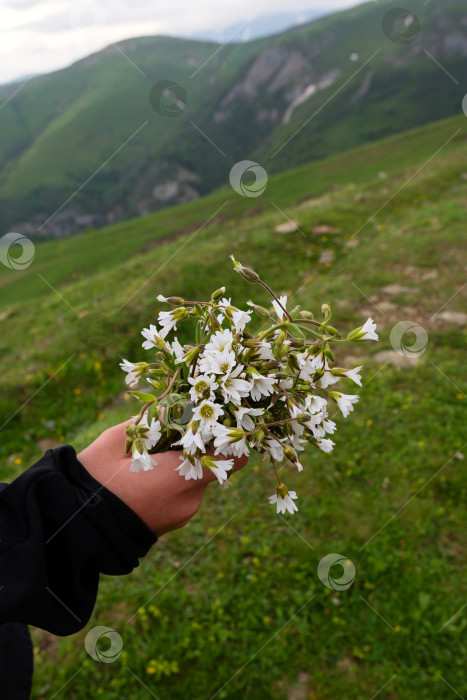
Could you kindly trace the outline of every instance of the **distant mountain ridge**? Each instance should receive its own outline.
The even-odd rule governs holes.
[[[324,15],[333,12],[324,7],[313,10],[298,12],[284,12],[261,15],[245,22],[240,22],[226,26],[221,30],[209,30],[190,34],[188,38],[202,40],[209,40],[221,43],[228,41],[248,41],[267,36],[284,31],[296,25],[304,24]]]
[[[14,230],[31,236],[60,237],[195,199],[227,183],[232,165],[245,158],[259,163],[272,174],[403,130],[462,112],[462,98],[466,94],[467,10],[464,0],[418,0],[403,14],[396,2],[369,3],[324,17],[270,37],[222,45],[211,42],[158,36],[127,40],[81,60],[66,69],[34,78],[13,97],[14,86],[0,86],[0,202],[1,230]]]

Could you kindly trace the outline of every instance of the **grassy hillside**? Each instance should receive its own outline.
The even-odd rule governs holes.
[[[465,479],[463,472],[465,409],[465,324],[452,314],[465,308],[464,218],[467,193],[465,118],[455,118],[272,178],[263,196],[247,201],[227,190],[191,204],[70,240],[38,245],[35,261],[26,272],[2,271],[1,408],[3,420],[0,477],[10,479],[40,454],[41,448],[61,440],[81,449],[104,428],[133,414],[134,404],[124,392],[119,357],[142,358],[139,331],[158,309],[157,292],[200,297],[224,283],[238,304],[259,293],[230,270],[228,252],[257,268],[275,288],[316,311],[325,300],[333,307],[337,324],[350,329],[372,314],[382,335],[379,345],[360,347],[341,363],[365,364],[364,386],[353,419],[341,420],[334,454],[308,454],[303,474],[289,474],[287,483],[300,495],[299,512],[293,520],[277,518],[266,500],[272,486],[255,458],[226,492],[212,487],[203,510],[185,530],[163,537],[136,573],[122,580],[103,577],[98,604],[85,631],[62,641],[35,630],[36,658],[35,699],[62,693],[69,697],[199,698],[353,700],[375,697],[411,699],[451,698],[462,694],[465,584],[461,562],[465,538]],[[324,588],[315,573],[319,560],[329,552],[339,552],[353,560],[357,571],[354,586],[341,593]],[[115,664],[96,664],[82,646],[86,632],[97,625],[113,627],[123,638],[123,653]],[[403,360],[392,351],[388,335],[396,324],[409,319],[428,332],[428,346],[418,362]],[[288,218],[297,221],[301,230],[285,235],[274,230]],[[325,235],[316,232],[318,226],[330,227]]]
[[[465,7],[461,0],[417,0],[412,7],[421,28],[407,44],[391,41],[382,29],[383,20],[397,2],[367,3],[274,36],[245,43],[225,45],[166,37],[148,37],[124,41],[58,72],[33,79],[13,97],[18,85],[0,86],[0,226],[33,235],[62,236],[86,229],[90,221],[79,216],[95,216],[97,221],[111,222],[147,213],[206,194],[227,182],[232,164],[246,158],[260,161],[271,174],[416,126],[459,113],[466,86],[462,84],[467,40]],[[173,119],[154,110],[150,103],[151,88],[163,80],[174,81],[186,91],[188,107]],[[313,84],[317,90],[300,104],[295,102]],[[85,188],[76,191],[89,178]]]

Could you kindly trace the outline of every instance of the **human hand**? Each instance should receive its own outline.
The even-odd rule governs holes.
[[[196,513],[201,505],[205,490],[209,483],[217,480],[212,472],[203,469],[203,479],[186,481],[174,470],[180,463],[181,451],[173,451],[152,455],[157,464],[152,471],[130,472],[131,455],[125,453],[125,428],[133,421],[127,421],[106,430],[92,443],[76,456],[91,475],[130,507],[157,536],[184,526]],[[236,471],[246,465],[247,457],[235,458],[233,470]]]

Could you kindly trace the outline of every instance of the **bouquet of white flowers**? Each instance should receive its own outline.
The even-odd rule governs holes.
[[[324,319],[316,320],[311,312],[298,306],[288,311],[286,296],[277,297],[256,272],[242,265],[231,256],[236,271],[248,282],[261,285],[271,294],[273,311],[249,301],[249,311],[240,310],[224,297],[225,287],[214,292],[209,301],[187,301],[179,297],[157,297],[175,308],[158,314],[159,328],[153,324],[143,330],[143,348],[154,351],[154,361],[133,363],[125,359],[120,365],[127,374],[126,383],[135,388],[143,376],[158,394],[131,391],[143,404],[140,413],[126,429],[126,452],[132,451],[131,471],[148,470],[157,464],[151,455],[173,449],[183,450],[177,470],[186,480],[202,478],[203,469],[212,471],[221,485],[225,482],[233,465],[233,457],[248,456],[251,450],[261,453],[272,466],[277,482],[276,493],[268,498],[271,504],[277,504],[277,513],[296,512],[296,492],[288,490],[277,474],[276,463],[285,460],[302,472],[299,455],[308,443],[325,452],[332,452],[335,443],[327,436],[335,434],[336,424],[328,416],[328,406],[334,402],[346,418],[352,410],[359,396],[328,389],[345,376],[361,387],[360,367],[349,369],[335,367],[331,346],[336,343],[378,340],[372,318],[344,338],[330,323],[332,311],[327,303],[320,308]],[[197,324],[194,343],[182,346],[175,336],[171,343],[167,338],[182,323],[191,319]],[[254,334],[247,330],[254,314],[260,319],[259,330]]]

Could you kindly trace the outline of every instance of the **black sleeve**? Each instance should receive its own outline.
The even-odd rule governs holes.
[[[80,630],[88,621],[95,603],[100,573],[115,575],[127,574],[139,564],[138,559],[146,554],[157,538],[133,511],[115,495],[92,477],[78,460],[74,449],[68,445],[46,452],[42,458],[10,484],[0,484],[0,622],[20,622],[37,626],[57,635],[68,635]]]

